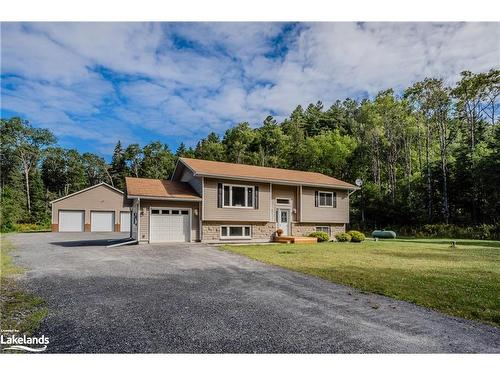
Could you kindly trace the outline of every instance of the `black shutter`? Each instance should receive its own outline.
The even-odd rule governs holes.
[[[259,188],[260,187],[256,186],[254,188],[255,193],[254,204],[254,208],[257,209],[259,208]]]
[[[218,208],[222,208],[223,198],[223,188],[222,183],[218,183],[217,194],[217,206]]]
[[[315,207],[318,207],[319,205],[319,192],[317,191],[315,191]]]

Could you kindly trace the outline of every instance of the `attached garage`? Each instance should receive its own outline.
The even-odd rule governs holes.
[[[138,178],[126,177],[127,197],[133,200],[132,221],[132,237],[141,243],[148,242],[152,243],[167,242],[188,242],[199,241],[201,237],[200,224],[202,212],[201,207],[201,194],[187,182],[155,179]]]
[[[132,202],[127,198],[123,192],[105,183],[101,183],[96,185],[68,195],[51,202],[52,214],[52,231],[71,232],[129,232],[123,229],[127,227],[130,228],[130,215]],[[128,217],[121,213],[129,213]],[[122,224],[122,218],[127,221]]]
[[[191,218],[190,209],[186,208],[152,208],[150,218],[150,242],[154,243],[157,242],[185,242],[190,241],[191,223],[190,216]]]
[[[110,212],[100,211],[101,212],[91,211],[91,232],[114,232],[114,212]]]
[[[59,232],[84,232],[84,221],[85,211],[79,211],[59,210]]]

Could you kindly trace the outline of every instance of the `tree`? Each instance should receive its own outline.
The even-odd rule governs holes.
[[[7,120],[1,120],[2,141],[7,143],[5,148],[10,150],[19,160],[21,164],[24,177],[27,210],[31,217],[31,209],[30,174],[37,165],[46,147],[54,143],[56,139],[52,133],[47,129],[34,128],[30,123],[17,117]]]
[[[472,210],[471,214],[473,223],[477,223],[479,219],[480,193],[478,183],[478,179],[473,177],[477,174],[478,161],[481,157],[477,152],[477,146],[484,142],[488,123],[495,126],[497,122],[495,113],[496,103],[500,90],[500,70],[491,70],[487,73],[483,73],[475,74],[469,71],[462,71],[460,80],[453,89],[451,93],[456,102],[456,109],[457,119],[467,130],[464,139],[467,143],[468,153],[463,161],[467,163],[467,172],[472,175],[468,178],[470,183]],[[482,147],[480,147],[478,152],[482,152]]]
[[[187,148],[185,144],[182,141],[176,151],[175,156],[177,157],[181,157],[194,158],[195,156],[195,152],[191,147]]]
[[[139,177],[139,170],[142,159],[142,150],[138,144],[131,144],[124,150],[124,157],[125,161],[128,165],[128,169],[130,170],[134,177]]]
[[[272,116],[268,116],[264,121],[262,126],[256,130],[256,134],[254,138],[254,148],[258,156],[258,164],[262,166],[278,167],[281,166],[281,156],[285,142],[285,138],[282,129],[277,122]]]
[[[284,163],[285,168],[298,169],[305,169],[306,162],[304,154],[305,140],[306,136],[304,128],[305,122],[303,108],[299,105],[295,109],[290,116],[290,118],[285,120],[281,126],[285,137],[284,144]]]
[[[349,159],[356,147],[356,142],[351,136],[342,136],[338,130],[333,131],[328,131],[316,136],[307,138],[305,152],[306,159],[309,164],[307,169],[310,170],[341,178],[347,174],[347,169],[349,165]]]
[[[165,145],[159,142],[153,142],[143,147],[143,157],[140,168],[140,177],[163,179],[167,179],[172,175],[175,165],[175,157],[170,151],[167,145]]]
[[[238,163],[247,163],[251,160],[250,149],[255,137],[255,134],[246,121],[231,128],[226,131],[222,142],[224,144],[226,151],[226,156],[228,161]]]
[[[124,188],[125,181],[125,177],[128,173],[126,162],[125,153],[123,149],[120,141],[118,141],[114,149],[111,164],[110,173],[112,177],[112,186],[113,186],[121,190],[125,189]]]
[[[217,134],[212,131],[208,136],[200,141],[197,145],[194,151],[194,157],[197,158],[206,160],[221,161],[225,160],[225,148]]]
[[[97,184],[101,182],[107,182],[113,186],[113,181],[109,170],[110,168],[107,164],[105,160],[101,157],[92,153],[84,153],[82,156],[83,167],[86,173],[87,183],[88,186],[92,186]]]

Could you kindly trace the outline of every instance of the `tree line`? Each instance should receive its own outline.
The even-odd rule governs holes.
[[[357,179],[363,180],[362,191],[352,195],[351,223],[364,228],[432,223],[452,223],[460,225],[496,224],[500,223],[500,128],[498,124],[498,98],[500,91],[500,70],[491,70],[483,73],[462,72],[459,81],[449,87],[442,79],[426,78],[398,94],[391,89],[379,92],[373,99],[337,101],[327,108],[320,102],[298,107],[280,123],[272,115],[265,118],[261,126],[254,128],[247,122],[236,124],[221,135],[210,133],[192,148],[181,143],[175,152],[159,141],[145,145],[117,143],[110,164],[94,153],[80,153],[76,150],[59,147],[53,134],[48,130],[34,127],[26,120],[15,118],[1,120],[1,228],[7,230],[17,223],[48,223],[50,219],[49,201],[103,181],[124,190],[124,177],[170,178],[178,157],[186,157],[319,172],[351,182]]]

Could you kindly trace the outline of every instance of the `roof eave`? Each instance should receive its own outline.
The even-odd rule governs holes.
[[[229,179],[243,181],[252,181],[268,183],[274,183],[288,185],[298,186],[319,187],[339,189],[348,190],[359,190],[359,188],[353,185],[346,186],[342,185],[320,184],[304,182],[301,182],[286,180],[267,179],[248,177],[240,177],[229,175],[212,174],[200,173],[195,173],[195,176],[204,177]]]
[[[127,198],[130,199],[140,199],[161,200],[179,201],[194,202],[198,202],[202,200],[201,198],[197,197],[190,198],[174,197],[160,197],[156,196],[136,195],[128,195]]]

